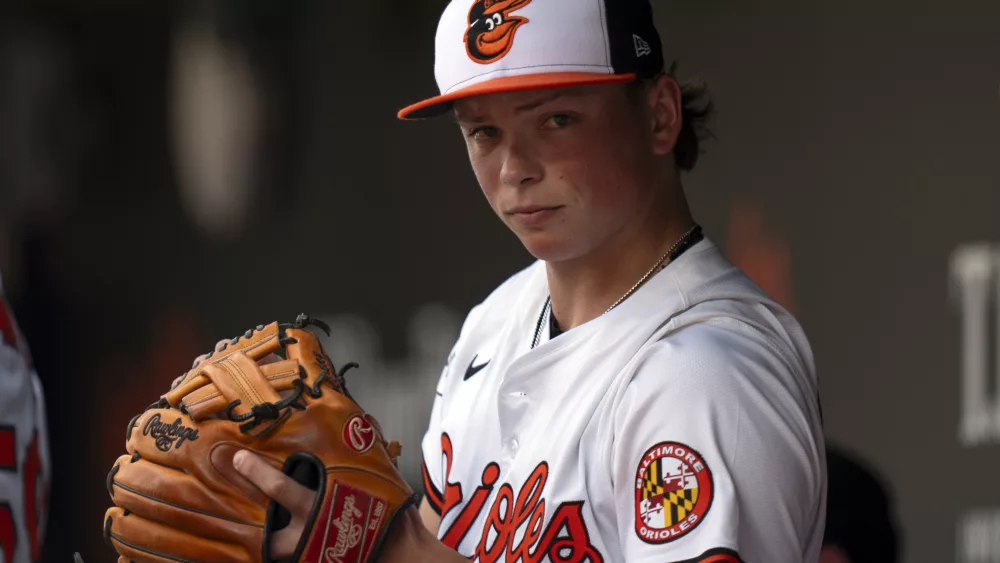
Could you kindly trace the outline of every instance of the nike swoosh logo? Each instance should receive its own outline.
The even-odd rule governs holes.
[[[490,361],[488,360],[484,363],[478,366],[474,365],[478,355],[474,356],[467,369],[464,376],[463,380],[466,381],[486,367]]]

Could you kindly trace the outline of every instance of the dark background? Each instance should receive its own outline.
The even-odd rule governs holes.
[[[103,477],[121,451],[123,425],[219,338],[306,310],[335,324],[334,357],[357,359],[363,366],[350,380],[363,402],[405,446],[403,469],[417,483],[420,438],[438,373],[466,310],[531,259],[488,209],[469,168],[461,139],[450,121],[397,122],[395,110],[436,91],[433,79],[433,34],[443,1],[361,1],[70,2],[53,0],[0,3],[0,264],[6,291],[33,351],[47,397],[52,451],[52,485],[45,560],[66,562],[78,550],[89,562],[113,557],[99,533],[108,500]],[[827,438],[865,457],[890,483],[907,562],[1000,562],[999,434],[972,443],[959,441],[962,355],[961,313],[950,262],[953,252],[972,243],[1000,244],[1000,2],[985,0],[750,2],[653,0],[668,60],[679,60],[679,77],[707,81],[718,107],[705,155],[685,183],[697,219],[737,263],[796,312],[811,340],[820,372]]]

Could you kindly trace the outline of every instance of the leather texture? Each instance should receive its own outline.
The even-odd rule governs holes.
[[[288,514],[235,470],[231,460],[239,450],[250,449],[274,466],[319,492],[293,561],[358,562],[375,561],[382,541],[396,513],[414,503],[417,498],[395,467],[400,444],[386,441],[377,422],[349,396],[342,371],[337,373],[309,325],[324,326],[318,321],[301,314],[294,323],[262,325],[238,338],[221,342],[213,353],[198,358],[190,371],[176,380],[170,390],[127,425],[126,452],[115,463],[106,481],[114,506],[107,511],[104,523],[105,539],[120,553],[120,561],[191,562],[270,562],[267,534],[287,524]]]

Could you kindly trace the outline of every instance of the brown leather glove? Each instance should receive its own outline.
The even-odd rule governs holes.
[[[226,562],[270,562],[268,534],[287,525],[290,514],[234,470],[231,458],[242,449],[251,450],[318,494],[293,560],[315,562],[374,562],[385,533],[396,514],[417,500],[395,466],[400,444],[386,442],[376,421],[354,402],[344,385],[343,368],[338,374],[308,325],[329,329],[319,321],[301,314],[293,324],[269,323],[217,347],[214,353],[200,357],[163,397],[129,422],[126,433],[128,454],[118,459],[106,480],[114,505],[105,515],[104,537],[124,559],[147,561]]]

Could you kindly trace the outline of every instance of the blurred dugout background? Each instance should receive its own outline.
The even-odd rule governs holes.
[[[466,311],[530,258],[489,211],[469,169],[461,139],[450,122],[397,123],[395,110],[433,91],[433,32],[444,1],[227,1],[11,0],[0,3],[0,265],[7,293],[31,345],[47,394],[53,462],[45,561],[66,561],[79,549],[88,561],[112,557],[100,536],[107,470],[121,451],[124,424],[219,338],[305,310],[334,323],[333,358],[360,362],[349,381],[357,397],[404,446],[403,469],[419,487],[419,443],[441,367]],[[681,78],[701,77],[711,86],[719,109],[704,159],[685,183],[697,217],[733,260],[796,312],[811,337],[822,382],[828,439],[866,458],[890,487],[907,562],[1000,562],[1000,399],[1000,338],[996,321],[1000,292],[1000,4],[994,0],[850,0],[820,3],[653,0],[668,59],[679,59]],[[849,509],[861,518],[872,508],[862,499]]]

